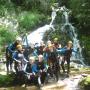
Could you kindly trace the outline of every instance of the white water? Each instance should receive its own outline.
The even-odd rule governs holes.
[[[40,43],[42,41],[44,33],[48,30],[50,29],[50,25],[46,25],[44,26],[39,28],[33,32],[31,33],[27,36],[28,42],[30,44]]]
[[[63,9],[63,7],[61,7],[57,9],[56,9],[53,7],[52,7],[51,20],[50,24],[48,26],[47,24],[35,30],[33,30],[35,31],[31,33],[27,36],[28,42],[29,44],[33,44],[38,43],[40,44],[41,40],[42,41],[44,33],[49,30],[50,30],[51,27],[54,31],[55,29],[53,23],[57,15],[57,13],[60,9],[61,12]],[[24,44],[26,45],[26,41]]]
[[[79,90],[78,84],[83,77],[81,76],[83,75],[78,75],[73,77],[67,78],[66,77],[63,81],[66,85],[66,87],[62,90]],[[58,82],[59,82],[59,81],[58,80]]]
[[[81,64],[85,65],[83,61],[84,59],[82,55],[82,47],[80,46],[80,42],[77,37],[79,35],[77,35],[75,27],[73,26],[72,25],[69,21],[69,10],[67,8],[63,7],[64,8],[63,11],[63,23],[64,21],[63,25],[61,29],[63,32],[67,33],[69,37],[70,37],[73,42],[73,49],[76,51],[78,52],[74,52],[72,54],[71,60],[77,60],[81,62]],[[77,50],[78,50],[79,51],[77,51]]]
[[[49,30],[50,30],[51,27],[54,31],[54,28],[53,23],[57,14],[55,13],[60,9],[54,9],[52,6],[52,12],[51,17],[52,19],[49,25],[45,25],[37,29],[33,32],[31,33],[27,36],[28,42],[30,44],[32,44],[39,43],[39,45],[42,40],[45,32]]]
[[[77,76],[72,76],[68,78],[64,78],[62,81],[61,78],[58,82],[47,85],[46,85],[42,87],[41,86],[41,90],[80,90],[79,85],[78,85],[80,81],[84,78],[83,75],[75,75]],[[88,76],[87,74],[86,76]]]

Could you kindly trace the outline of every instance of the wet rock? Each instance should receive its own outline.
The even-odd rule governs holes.
[[[81,90],[90,90],[90,75],[88,75],[88,76],[83,78],[79,83],[79,88],[80,86]]]
[[[15,86],[17,87],[12,87],[4,88],[0,88],[0,90],[39,90],[41,89],[36,86],[31,86],[25,87]]]
[[[26,87],[26,90],[40,90],[40,88],[36,86],[30,86]]]
[[[83,77],[87,77],[88,75],[89,74],[84,74],[86,73],[82,74]]]
[[[59,82],[51,84],[41,87],[41,90],[59,90],[63,88],[66,84],[62,81],[57,81]]]
[[[1,76],[2,75],[6,75],[8,73],[4,71],[0,71]]]

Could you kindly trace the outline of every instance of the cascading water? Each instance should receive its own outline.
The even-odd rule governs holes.
[[[65,7],[66,6],[61,7],[57,8],[59,9],[54,9],[56,8],[52,7],[52,12],[51,17],[52,19],[49,25],[44,25],[44,26],[39,28],[33,32],[31,33],[27,36],[28,42],[29,44],[33,44],[38,43],[40,44],[41,40],[42,41],[44,33],[48,30],[50,30],[51,27],[54,31],[54,28],[53,23],[57,14],[55,13],[60,10],[61,11],[63,11],[63,15],[62,19],[63,19],[61,30],[63,32],[65,32],[69,35],[73,42],[73,46],[74,50],[78,51],[77,52],[73,52],[72,55],[71,60],[76,60],[80,61],[83,65],[85,65],[83,61],[84,57],[83,59],[82,53],[82,49],[80,45],[80,41],[78,40],[76,31],[74,26],[72,26],[72,25],[69,21],[69,13],[70,11],[66,8]],[[25,45],[27,44],[25,43],[24,43]],[[68,27],[67,29],[65,28]]]
[[[82,55],[82,49],[80,45],[80,41],[78,40],[76,31],[74,26],[72,26],[72,25],[69,21],[69,10],[64,7],[62,7],[63,13],[63,23],[64,21],[62,28],[61,27],[62,32],[63,32],[67,33],[72,40],[73,42],[73,47],[76,52],[73,52],[72,55],[71,60],[76,60],[80,61],[83,65],[85,65],[83,61],[84,59]]]
[[[33,44],[38,43],[40,44],[41,40],[42,41],[44,34],[48,29],[49,31],[51,27],[54,31],[53,21],[54,22],[56,16],[56,12],[59,10],[57,9],[52,8],[52,14],[51,15],[52,19],[49,25],[44,25],[44,26],[39,28],[33,32],[31,33],[27,36],[28,42],[29,44]],[[26,44],[25,42],[24,44]]]

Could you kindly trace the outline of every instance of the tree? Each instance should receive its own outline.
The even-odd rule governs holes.
[[[16,36],[16,32],[12,32],[9,30],[4,26],[0,26],[0,45],[2,46],[7,44],[13,42],[14,39],[15,41]]]

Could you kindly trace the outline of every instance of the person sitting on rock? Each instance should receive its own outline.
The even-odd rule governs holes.
[[[28,62],[26,67],[25,72],[27,76],[28,81],[27,79],[29,85],[30,84],[32,83],[33,84],[38,84],[38,77],[37,72],[38,74],[37,66],[35,62],[35,56],[34,58],[33,56],[29,58],[29,62]]]

